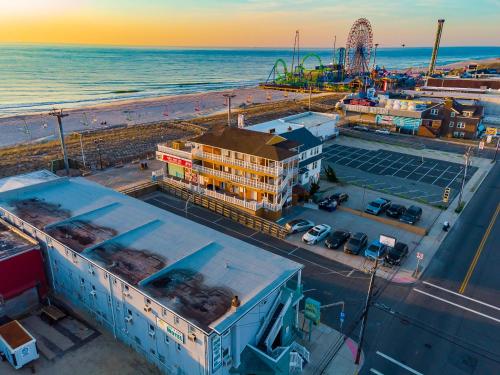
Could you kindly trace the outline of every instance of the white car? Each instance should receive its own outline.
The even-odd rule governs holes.
[[[315,224],[312,221],[304,219],[295,219],[285,224],[285,228],[287,232],[291,234],[306,231],[314,227]]]
[[[332,228],[328,225],[324,224],[320,224],[315,226],[305,233],[302,238],[302,241],[309,245],[315,244],[327,237],[330,233]]]
[[[389,130],[385,129],[379,129],[375,130],[375,133],[380,134],[389,135],[392,133]]]

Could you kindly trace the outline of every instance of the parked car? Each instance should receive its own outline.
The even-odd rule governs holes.
[[[369,203],[365,210],[365,212],[370,214],[377,215],[378,215],[384,212],[391,205],[391,201],[385,198],[377,198],[377,199]]]
[[[353,129],[361,131],[369,131],[369,128],[365,126],[357,125],[353,127]]]
[[[338,204],[340,204],[347,201],[349,199],[349,195],[346,193],[336,193],[332,195],[331,194],[330,199],[336,200]]]
[[[371,258],[373,259],[380,258],[385,254],[387,250],[387,246],[380,243],[379,240],[374,240],[367,248],[364,253],[365,257]]]
[[[351,234],[350,232],[343,230],[335,230],[325,241],[325,246],[330,249],[336,249],[340,247],[342,245],[350,238]]]
[[[420,220],[422,213],[422,209],[421,207],[412,205],[406,211],[400,218],[399,220],[405,223],[413,225],[414,224]]]
[[[389,130],[385,129],[379,129],[375,130],[375,133],[380,134],[389,135],[392,133]]]
[[[389,208],[386,211],[386,215],[393,218],[398,218],[406,212],[406,207],[402,205],[398,204],[391,204]]]
[[[306,231],[310,229],[315,225],[312,221],[304,219],[295,219],[285,224],[285,228],[289,234],[301,232]]]
[[[390,265],[400,265],[402,261],[403,258],[406,257],[409,251],[408,246],[407,244],[399,242],[397,242],[394,248],[389,248],[385,256],[385,263],[389,264]]]
[[[329,225],[325,224],[321,224],[315,226],[309,230],[303,235],[302,240],[304,242],[311,245],[315,244],[323,239],[328,236],[331,231],[331,227]]]
[[[367,239],[368,239],[366,234],[361,232],[358,232],[353,235],[350,238],[345,244],[344,247],[344,253],[353,254],[357,255],[366,248],[367,243]]]
[[[331,212],[335,210],[338,204],[338,202],[330,197],[326,197],[328,198],[324,198],[318,202],[318,208],[324,210]]]

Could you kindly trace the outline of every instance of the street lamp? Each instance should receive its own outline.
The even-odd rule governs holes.
[[[85,170],[86,168],[86,164],[84,150],[82,136],[83,138],[83,134],[82,133],[78,133],[78,134],[80,138],[80,142],[82,158],[83,166]]]
[[[225,93],[227,94],[223,94],[223,97],[227,98],[228,110],[228,120],[227,118],[228,123],[228,127],[231,127],[231,106],[232,98],[236,97],[237,96],[233,93]]]
[[[467,176],[468,166],[470,165],[472,154],[472,147],[469,146],[467,150],[464,155],[464,173],[461,186],[457,208],[458,210],[462,204],[462,200],[463,192],[464,189]]]
[[[68,116],[68,114],[63,114],[63,110],[62,109],[58,110],[54,109],[53,111],[48,114],[57,118],[59,134],[61,146],[63,154],[64,164],[66,172],[66,173],[69,177],[70,174],[69,167],[69,163],[65,145],[63,128],[62,123],[62,118]]]

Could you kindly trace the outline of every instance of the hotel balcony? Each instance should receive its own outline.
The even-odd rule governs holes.
[[[343,104],[344,109],[349,112],[362,113],[373,114],[407,117],[418,118],[422,117],[423,110],[411,109],[396,109],[388,108],[381,106],[367,106],[359,105]]]
[[[183,180],[166,176],[162,177],[165,182],[178,187],[189,190],[199,194],[209,196],[225,202],[248,209],[253,211],[257,211],[261,208],[265,208],[273,211],[277,211],[282,208],[282,204],[275,204],[267,202],[260,202],[249,200],[244,200],[236,196],[226,194],[220,191],[212,190],[198,185],[192,184]]]
[[[229,157],[206,152],[200,150],[194,149],[193,151],[193,155],[203,159],[218,162],[229,164],[240,167],[268,174],[277,176],[283,173],[284,169],[276,163],[276,166],[264,166],[259,164],[253,163],[247,161]]]
[[[292,173],[287,174],[280,184],[276,185],[263,182],[241,176],[218,170],[197,165],[193,165],[193,169],[201,173],[206,174],[210,176],[214,176],[238,183],[242,185],[266,191],[277,193],[281,192],[288,183],[292,174]]]

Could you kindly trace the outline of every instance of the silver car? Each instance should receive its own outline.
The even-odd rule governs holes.
[[[295,219],[285,224],[285,228],[289,234],[297,233],[306,231],[310,229],[315,225],[312,221],[304,219]]]
[[[331,231],[331,227],[329,225],[325,224],[320,224],[312,228],[302,236],[302,241],[307,244],[312,245],[317,243],[325,238],[329,235]]]

